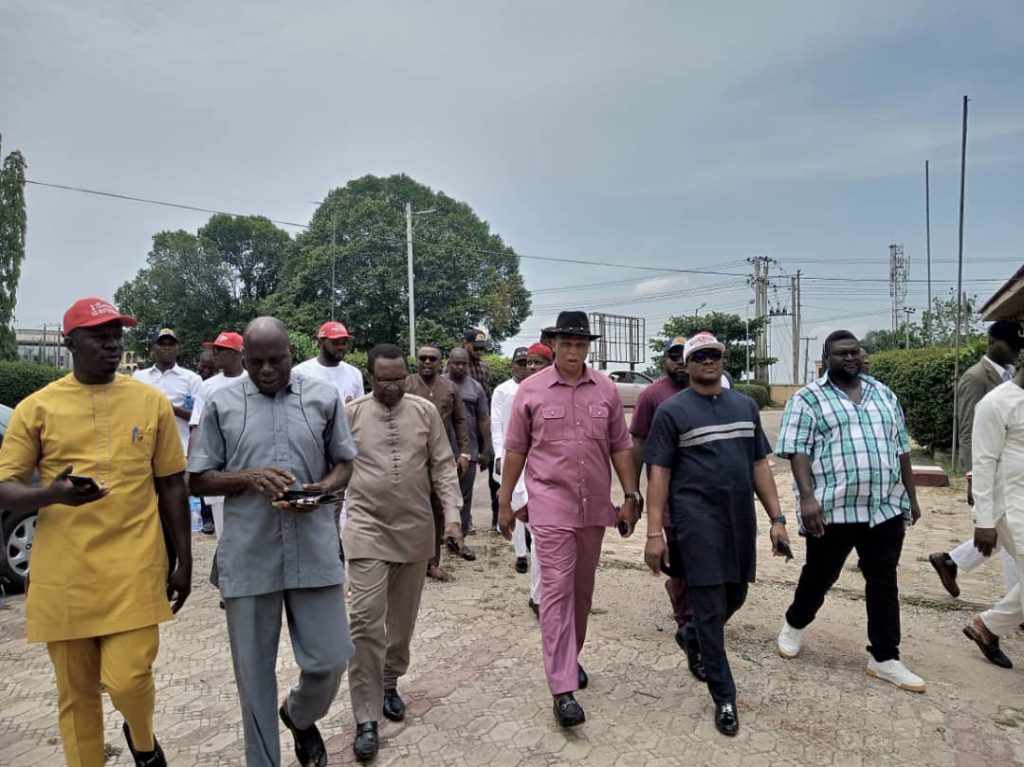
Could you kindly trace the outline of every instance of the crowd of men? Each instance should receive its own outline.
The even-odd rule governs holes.
[[[380,749],[379,718],[401,721],[407,709],[397,687],[408,668],[424,579],[446,580],[441,547],[469,561],[475,475],[486,472],[493,496],[491,524],[514,545],[514,569],[531,577],[529,607],[538,616],[544,669],[558,726],[575,727],[587,719],[577,695],[590,681],[581,663],[605,530],[632,535],[646,506],[645,564],[663,574],[688,668],[710,690],[716,728],[726,736],[738,733],[737,691],[725,645],[725,624],[743,605],[756,570],[756,495],[766,513],[773,555],[793,557],[758,406],[725,375],[726,346],[708,331],[666,342],[662,378],[641,394],[629,425],[614,383],[586,363],[594,335],[585,312],[563,311],[536,344],[513,351],[511,379],[492,389],[492,372],[481,357],[487,335],[473,328],[446,357],[432,344],[415,349],[416,373],[410,373],[405,350],[386,342],[368,350],[369,394],[358,369],[344,361],[353,337],[342,322],[328,321],[318,330],[318,356],[296,365],[286,326],[273,317],[256,317],[241,334],[227,329],[205,345],[197,375],[176,363],[182,347],[173,327],[152,335],[152,365],[130,377],[117,374],[124,353],[123,329],[137,323],[105,300],[79,300],[65,314],[63,328],[74,371],[17,405],[0,452],[0,504],[13,510],[40,508],[26,609],[28,641],[46,643],[57,681],[60,732],[69,766],[100,767],[104,762],[101,685],[124,718],[123,733],[136,765],[158,767],[167,761],[153,730],[158,625],[182,609],[193,582],[188,493],[204,498],[204,530],[218,536],[211,579],[221,593],[243,723],[247,766],[280,765],[279,720],[291,734],[300,765],[326,765],[328,756],[316,723],[328,713],[347,671],[358,761],[371,761]],[[903,410],[892,391],[864,371],[865,357],[856,336],[841,330],[828,335],[823,348],[824,375],[788,400],[774,452],[790,461],[799,528],[806,539],[806,560],[777,640],[779,654],[791,660],[854,548],[865,583],[868,640],[866,674],[921,693],[926,683],[901,662],[897,568],[907,528],[920,518]],[[965,467],[973,470],[974,546],[981,561],[1001,545],[1008,574],[1006,597],[963,629],[992,662],[1009,667],[998,636],[1024,621],[1017,571],[1024,561],[1024,373],[1011,368],[1024,343],[1020,323],[995,323],[986,359],[965,374],[957,424],[970,438]],[[300,677],[282,701],[278,696],[276,667],[283,614]],[[939,551],[930,559],[951,594],[957,589],[955,555]],[[612,470],[624,495],[613,502]],[[639,492],[646,465],[648,498]]]

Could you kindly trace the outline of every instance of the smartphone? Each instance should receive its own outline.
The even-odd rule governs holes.
[[[617,528],[620,536],[625,537],[629,534],[630,530],[629,525],[625,521],[621,520],[617,523]]]
[[[775,547],[776,551],[784,555],[787,561],[792,560],[794,557],[791,547],[787,541],[780,540]]]
[[[315,499],[319,502],[325,502],[321,500],[330,497],[317,490],[309,490],[301,489],[299,490],[289,490],[284,492],[281,500],[292,502],[307,499]]]
[[[70,474],[66,478],[76,489],[94,492],[98,492],[100,488],[92,477],[80,475]]]

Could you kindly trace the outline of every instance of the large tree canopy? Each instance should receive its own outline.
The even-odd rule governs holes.
[[[261,216],[234,217],[218,213],[195,235],[184,231],[162,232],[155,235],[146,266],[131,280],[123,284],[114,295],[119,307],[139,319],[139,327],[128,335],[129,346],[144,355],[148,354],[151,333],[163,326],[174,327],[182,342],[183,360],[192,363],[198,356],[201,341],[213,338],[221,329],[241,329],[246,322],[258,314],[261,303],[277,289],[280,275],[292,243],[288,234]]]
[[[729,359],[725,368],[738,380],[742,379],[745,371],[748,342],[748,331],[745,319],[735,314],[715,312],[701,315],[672,316],[666,321],[662,329],[662,335],[649,340],[650,348],[655,354],[657,372],[661,372],[661,360],[666,342],[676,336],[690,337],[702,330],[709,330],[729,351]],[[752,318],[749,322],[750,369],[752,373],[759,361],[754,355],[754,341],[757,332],[764,324],[764,318]],[[765,358],[759,362],[768,367],[776,361],[774,358]]]
[[[414,216],[414,262],[417,341],[452,345],[468,325],[486,327],[495,342],[516,334],[530,311],[530,299],[519,271],[519,257],[466,205],[400,174],[385,178],[367,176],[332,191],[314,214],[309,229],[297,238],[295,252],[285,265],[279,292],[263,303],[266,311],[282,318],[291,328],[310,333],[331,315],[333,298],[335,318],[344,321],[356,338],[356,347],[366,349],[380,342],[408,343],[406,230],[405,203],[410,202],[414,211],[431,210],[429,214]],[[332,263],[335,276],[333,297],[331,293]]]
[[[20,152],[14,151],[5,158],[0,169],[0,359],[17,359],[17,351],[12,324],[17,297],[17,290],[22,262],[24,258],[27,221],[24,193],[26,164]]]

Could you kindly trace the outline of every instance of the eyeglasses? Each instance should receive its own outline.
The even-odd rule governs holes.
[[[683,351],[672,351],[666,354],[666,356],[669,359],[677,362],[683,359]]]
[[[420,355],[417,359],[422,362],[439,361],[440,358],[438,356],[426,355]]]
[[[518,359],[520,360],[515,360],[514,359],[513,364],[517,366],[525,366],[528,362],[524,359]]]
[[[722,359],[723,354],[720,350],[712,349],[713,350],[700,351],[696,351],[691,354],[688,361],[695,362],[699,364],[708,361],[718,361]]]

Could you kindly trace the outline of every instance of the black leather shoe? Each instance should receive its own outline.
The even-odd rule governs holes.
[[[528,601],[528,605],[530,609],[534,612],[535,616],[539,619],[539,609],[540,605],[530,598]]]
[[[528,570],[529,566],[527,557],[519,557],[516,559],[515,568],[516,572],[520,574],[525,574]]]
[[[554,703],[554,713],[556,720],[560,726],[568,728],[577,726],[585,722],[585,714],[582,708],[575,699],[572,693],[566,693],[558,696]]]
[[[384,692],[383,713],[385,717],[392,721],[398,722],[403,720],[406,712],[406,706],[403,700],[399,695],[396,688],[386,688]]]
[[[369,761],[377,755],[379,748],[377,721],[372,721],[359,724],[357,726],[355,739],[353,743],[353,752],[357,760],[361,762]]]
[[[578,689],[586,689],[589,683],[589,678],[585,670],[578,663]]]
[[[287,712],[286,703],[282,703],[279,709],[279,716],[291,733],[294,739],[294,750],[299,763],[305,767],[327,767],[327,755],[325,745],[321,735],[315,723],[304,729],[297,728],[291,720]]]
[[[733,703],[716,704],[715,722],[716,728],[723,734],[729,736],[734,736],[738,733],[739,725],[738,717],[735,707]]]
[[[693,635],[687,636],[688,632],[681,628],[677,630],[675,637],[678,646],[683,650],[687,657],[688,667],[691,673],[698,681],[706,682],[707,678],[698,640]]]
[[[957,582],[958,567],[947,552],[937,552],[929,555],[928,560],[937,573],[943,586],[952,597],[956,598],[960,596],[960,589]]]
[[[974,641],[983,654],[990,662],[999,667],[1009,669],[1013,667],[1012,662],[999,647],[999,638],[994,636],[992,642],[986,643],[981,633],[976,629],[972,623],[968,623],[963,629],[963,633],[969,638]]]
[[[477,557],[474,551],[464,544],[463,544],[459,551],[459,556],[467,561],[474,561]]]
[[[135,767],[166,767],[166,759],[161,747],[154,736],[154,750],[147,752],[137,751],[134,745],[127,722],[124,722],[122,729],[128,746],[134,760]]]

